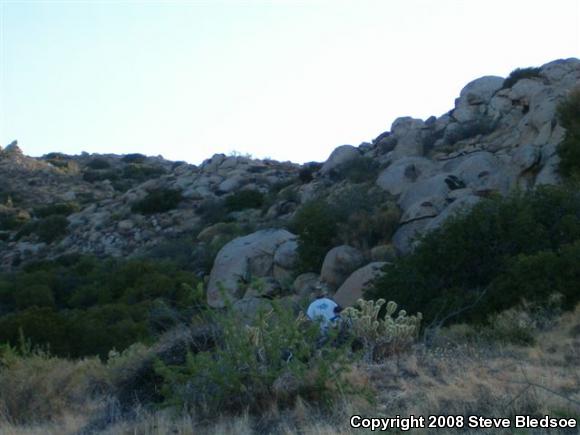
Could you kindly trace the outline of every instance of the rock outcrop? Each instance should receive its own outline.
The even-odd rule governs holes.
[[[232,302],[243,297],[247,286],[253,279],[267,277],[284,278],[279,269],[285,271],[292,268],[294,264],[288,263],[289,251],[296,238],[293,234],[285,230],[268,229],[256,232],[247,236],[237,238],[225,245],[218,253],[211,271],[207,290],[208,302],[212,307],[223,307],[228,299]],[[283,259],[283,264],[276,263],[276,259]],[[278,253],[282,250],[283,254]]]
[[[7,271],[32,261],[54,258],[64,254],[85,253],[101,256],[137,256],[186,244],[194,250],[192,270],[208,278],[208,300],[211,306],[222,306],[228,297],[243,310],[264,306],[262,299],[293,290],[295,297],[311,297],[324,284],[346,302],[358,297],[364,284],[382,262],[360,269],[365,260],[388,261],[412,251],[422,236],[444,224],[450,217],[466,211],[490,195],[559,183],[557,147],[566,133],[557,119],[556,108],[572,89],[580,85],[580,61],[574,58],[545,63],[535,75],[506,83],[502,77],[488,76],[473,80],[462,89],[450,112],[424,120],[401,116],[371,143],[339,146],[324,163],[296,164],[244,156],[216,154],[199,165],[168,161],[159,156],[82,154],[74,157],[55,152],[36,159],[25,155],[16,141],[0,150],[0,174],[4,183],[0,191],[0,267]],[[370,191],[371,185],[385,197],[379,206],[396,212],[393,237],[374,239],[370,246],[347,239],[336,242],[356,246],[359,250],[344,245],[329,252],[321,271],[297,277],[298,238],[282,228],[289,228],[295,212],[306,202],[322,198],[334,204],[355,185],[362,191]],[[34,231],[19,231],[26,225],[51,224],[44,221],[53,206],[61,207],[60,216],[66,216],[66,231],[56,239],[44,242]],[[136,204],[173,194],[178,201],[167,209],[145,213]],[[267,295],[259,295],[247,287],[254,278],[264,278]],[[361,225],[370,225],[368,216],[359,216]],[[354,215],[360,212],[355,205],[345,211]],[[246,290],[251,301],[243,301]],[[354,169],[354,176],[344,168]]]

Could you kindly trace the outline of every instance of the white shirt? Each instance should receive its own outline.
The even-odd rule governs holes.
[[[330,325],[333,322],[339,318],[339,315],[334,311],[338,304],[332,300],[328,298],[321,298],[317,299],[311,303],[307,310],[307,315],[311,320],[320,322],[322,330],[326,330]]]

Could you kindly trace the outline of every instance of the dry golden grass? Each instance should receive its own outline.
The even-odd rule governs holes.
[[[349,417],[355,413],[369,416],[386,417],[416,415],[483,415],[487,417],[510,417],[515,414],[529,414],[574,417],[580,421],[580,305],[576,311],[564,314],[554,328],[536,334],[536,345],[520,346],[475,340],[470,331],[464,329],[464,342],[458,327],[454,332],[454,345],[427,347],[418,346],[411,352],[380,364],[355,366],[346,376],[354,386],[373,389],[376,399],[374,403],[348,395],[330,411],[325,412],[298,399],[290,409],[280,409],[274,398],[270,407],[259,416],[244,414],[233,417],[222,416],[213,421],[200,421],[190,415],[175,416],[166,411],[151,412],[137,410],[135,419],[120,421],[99,432],[106,435],[208,434],[217,435],[268,433],[318,435],[368,433],[363,430],[349,428]],[[103,401],[77,400],[93,387],[83,378],[89,374],[96,380],[102,367],[90,360],[73,363],[60,360],[43,358],[20,362],[7,371],[0,368],[0,402],[4,409],[4,419],[0,418],[0,435],[49,434],[75,434],[103,410]],[[5,416],[10,415],[26,420],[31,412],[37,412],[43,422],[22,424]],[[487,431],[480,429],[461,433],[486,434],[513,433],[513,429],[502,432],[496,429]],[[435,434],[458,433],[444,430],[432,430]],[[424,430],[410,433],[430,433]]]

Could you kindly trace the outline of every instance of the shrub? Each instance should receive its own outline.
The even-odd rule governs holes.
[[[24,225],[17,234],[17,239],[26,236],[34,234],[38,237],[39,241],[49,244],[65,236],[67,232],[68,220],[63,215],[52,215],[45,218],[29,222]]]
[[[330,404],[342,392],[347,391],[341,375],[347,368],[347,346],[333,348],[328,346],[318,350],[316,344],[320,326],[301,317],[297,319],[291,311],[272,303],[272,308],[261,312],[247,326],[241,327],[241,319],[232,312],[220,313],[214,312],[210,315],[217,327],[215,336],[216,348],[210,351],[189,354],[184,365],[171,366],[158,362],[155,369],[163,378],[162,392],[166,404],[177,408],[194,410],[203,415],[214,415],[218,412],[234,412],[248,409],[252,412],[259,412],[270,407],[274,399],[282,406],[293,405],[298,396],[308,401]]]
[[[558,146],[557,151],[560,158],[559,170],[565,177],[576,177],[580,178],[580,88],[577,88],[559,105],[557,110],[559,121],[566,130],[565,138]]]
[[[86,412],[86,406],[93,398],[97,386],[103,387],[106,383],[106,375],[103,365],[96,359],[86,359],[79,361],[73,361],[57,358],[42,350],[31,348],[30,343],[18,347],[0,346],[0,410],[0,426],[10,423],[29,425],[35,423],[58,420],[68,414]]]
[[[147,158],[145,155],[138,153],[131,153],[133,154],[128,154],[122,157],[121,160],[123,163],[132,164],[141,164],[145,162]]]
[[[147,196],[143,199],[134,203],[132,206],[132,211],[136,213],[147,214],[152,214],[165,212],[174,209],[178,206],[182,199],[181,191],[172,189],[159,188],[149,192]]]
[[[379,164],[376,161],[369,157],[361,157],[345,162],[336,169],[336,173],[338,174],[338,178],[347,180],[353,183],[357,183],[374,182],[379,174],[380,168]]]
[[[0,341],[17,345],[20,329],[33,344],[44,346],[48,344],[55,355],[78,357],[88,355],[99,355],[104,358],[110,349],[122,350],[135,341],[150,342],[162,329],[184,321],[203,308],[205,296],[199,290],[195,275],[168,261],[105,259],[76,255],[72,255],[49,261],[28,264],[20,271],[10,274],[0,274]],[[159,309],[163,306],[170,317],[165,316],[162,326],[159,322]]]
[[[518,68],[512,71],[508,77],[504,80],[503,84],[502,89],[512,88],[519,80],[527,78],[528,79],[536,78],[541,76],[540,71],[542,70],[538,67],[528,67],[526,68]]]
[[[227,197],[225,200],[225,207],[228,212],[241,211],[241,210],[250,209],[261,208],[264,203],[264,195],[260,192],[256,190],[240,190]]]
[[[350,215],[345,222],[341,222],[338,226],[338,237],[341,243],[356,247],[365,250],[382,243],[386,243],[390,241],[399,224],[400,216],[399,210],[394,207],[373,211],[357,211]]]
[[[42,284],[37,284],[35,285],[27,286],[20,289],[14,296],[14,298],[17,308],[21,310],[31,307],[54,307],[55,303],[51,288],[49,286]]]
[[[47,205],[34,209],[33,214],[37,217],[41,218],[45,218],[49,216],[58,215],[67,216],[79,210],[79,205],[71,201],[66,203],[60,203]]]
[[[118,172],[113,170],[87,170],[83,172],[83,180],[91,183],[101,181],[108,180],[113,181],[119,178]]]
[[[333,242],[336,236],[337,230],[337,221],[332,209],[324,200],[315,200],[305,204],[296,211],[291,227],[299,236],[298,248],[299,260],[299,264],[298,269],[303,272],[319,271],[325,256],[329,249],[333,248]]]
[[[390,297],[398,300],[406,310],[423,312],[427,323],[441,320],[485,322],[489,315],[508,309],[521,299],[540,300],[548,296],[549,289],[567,294],[567,307],[580,299],[570,286],[579,279],[573,264],[578,254],[576,242],[580,236],[580,197],[576,188],[571,187],[547,187],[505,198],[491,199],[481,203],[469,213],[457,217],[424,237],[412,254],[398,259],[391,265],[386,266],[385,273],[367,293],[371,298]],[[562,280],[557,279],[554,270],[561,272]],[[466,309],[476,302],[474,309]]]
[[[309,167],[304,167],[300,169],[298,177],[301,182],[301,183],[306,184],[312,181],[314,177],[313,176],[313,169]]]
[[[0,231],[8,231],[15,230],[21,227],[25,224],[25,220],[19,217],[15,214],[9,213],[2,213],[0,216]]]
[[[144,181],[153,178],[158,177],[166,173],[165,169],[161,167],[157,166],[148,166],[140,164],[133,164],[133,163],[124,167],[121,176],[124,178],[130,179],[138,181]]]
[[[207,198],[199,205],[196,211],[200,215],[203,225],[209,225],[221,222],[227,221],[227,212],[224,201],[225,200],[212,198]]]
[[[95,158],[86,163],[86,167],[90,169],[97,170],[103,170],[108,169],[112,166],[111,165],[108,160],[107,160],[103,158]]]

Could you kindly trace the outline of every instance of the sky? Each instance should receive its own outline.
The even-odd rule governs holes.
[[[473,79],[486,75],[506,76],[517,67],[538,66],[559,58],[580,57],[580,0],[361,0],[343,1],[339,0],[91,1],[28,1],[0,0],[0,145],[4,146],[16,138],[26,155],[38,156],[51,152],[78,153],[143,153],[196,164],[216,153],[238,153],[297,162],[324,161],[335,147],[345,144],[358,145],[387,131],[398,116],[411,116],[423,119],[449,111],[463,86]]]

